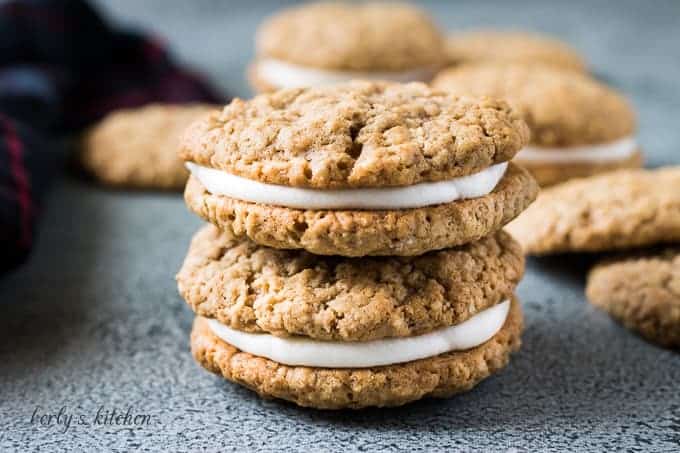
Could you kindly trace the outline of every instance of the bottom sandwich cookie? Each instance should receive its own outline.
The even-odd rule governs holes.
[[[519,349],[523,320],[519,302],[514,298],[480,312],[459,325],[414,337],[392,338],[363,342],[318,341],[299,337],[280,338],[269,334],[240,332],[203,317],[196,318],[191,336],[191,347],[194,358],[206,369],[253,390],[264,397],[288,400],[302,406],[329,409],[396,406],[427,397],[448,397],[471,389],[481,381],[507,365],[510,354]]]

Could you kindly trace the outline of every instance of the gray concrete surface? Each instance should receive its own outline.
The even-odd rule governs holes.
[[[523,348],[507,369],[468,394],[447,401],[429,400],[393,410],[325,413],[260,399],[248,391],[214,377],[195,365],[188,352],[188,336],[192,315],[177,294],[173,277],[183,258],[190,237],[201,223],[187,212],[179,196],[107,191],[65,176],[51,193],[41,227],[40,241],[30,261],[18,271],[0,278],[0,451],[90,451],[94,450],[223,451],[618,451],[678,451],[680,447],[680,355],[648,345],[584,302],[584,273],[593,258],[577,257],[532,260],[519,292],[528,321]],[[680,2],[510,2],[464,2],[426,3],[445,27],[512,26],[552,32],[568,40],[587,55],[598,75],[628,93],[640,112],[640,139],[653,166],[680,162]],[[234,95],[248,96],[242,72],[252,53],[251,42],[255,24],[276,7],[274,2],[99,1],[120,22],[153,29],[173,43],[180,58],[209,74],[212,80]],[[117,425],[105,416],[113,410],[124,413],[129,409],[141,425]],[[63,423],[68,414],[73,417],[67,429]]]

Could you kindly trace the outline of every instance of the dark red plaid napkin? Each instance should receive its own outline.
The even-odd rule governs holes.
[[[40,210],[41,201],[52,177],[62,167],[63,155],[60,149],[59,139],[92,123],[114,109],[137,106],[152,102],[182,103],[200,101],[217,103],[224,100],[197,75],[177,66],[171,59],[166,48],[152,37],[129,31],[114,29],[86,2],[79,0],[26,0],[0,3],[0,238],[2,250],[0,257],[0,272],[12,268],[24,259],[30,250],[35,236],[35,223]]]

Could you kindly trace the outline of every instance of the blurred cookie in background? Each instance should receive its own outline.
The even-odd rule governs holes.
[[[432,77],[446,62],[443,37],[428,15],[414,7],[403,4],[373,3],[360,4],[352,3],[315,3],[287,9],[272,17],[262,24],[256,35],[256,59],[248,68],[248,78],[255,91],[264,92],[284,88],[309,87],[334,84],[356,79],[403,82],[416,81],[429,82]]]
[[[587,72],[587,65],[583,57],[574,49],[565,43],[549,36],[534,33],[515,31],[478,30],[451,34],[447,37],[446,48],[450,64],[477,63],[493,62],[498,63],[539,64],[550,66],[561,69],[583,72]]]
[[[663,346],[673,348],[680,348],[680,248],[671,248],[660,252],[635,255],[605,261],[597,266],[589,273],[586,293],[589,301],[595,306],[602,309],[628,328],[635,331],[648,340]]]
[[[586,178],[577,179],[542,190],[535,202],[506,228],[521,244],[528,254],[543,255],[565,252],[597,252],[622,249],[628,249],[662,243],[680,242],[680,166],[649,170],[623,170]]]
[[[636,126],[635,113],[626,99],[612,89],[585,75],[543,66],[529,66],[517,64],[495,64],[491,63],[450,68],[441,72],[432,83],[435,88],[459,95],[489,96],[505,99],[522,114],[531,131],[530,144],[517,154],[515,161],[529,170],[541,186],[547,186],[577,177],[582,177],[624,168],[636,168],[642,166],[643,157],[635,138]]]
[[[82,167],[98,181],[109,186],[125,188],[176,190],[182,190],[188,178],[188,172],[177,154],[181,134],[190,123],[218,108],[209,104],[172,105],[168,104],[151,104],[140,108],[119,110],[111,113],[84,135],[81,145],[80,160]]]

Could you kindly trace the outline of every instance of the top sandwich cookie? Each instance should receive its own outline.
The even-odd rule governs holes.
[[[586,72],[586,63],[578,52],[563,42],[547,36],[527,32],[479,30],[470,32],[456,33],[449,36],[446,42],[446,49],[450,64],[473,63],[517,63],[527,65],[542,65],[551,66],[559,69],[580,72]]]
[[[118,110],[110,114],[86,133],[82,141],[80,160],[84,169],[104,184],[116,187],[173,190],[183,189],[189,174],[184,165],[177,155],[177,150],[182,132],[195,120],[218,107],[206,104],[175,105],[165,104],[152,104],[139,108]]]
[[[356,79],[389,80],[398,82],[429,81],[439,67],[443,66],[445,59],[442,36],[428,16],[420,10],[404,4],[372,3],[365,4],[347,3],[316,3],[288,9],[267,20],[258,31],[256,41],[257,58],[248,71],[251,84],[260,92],[284,88],[327,85]]]
[[[528,140],[528,129],[517,113],[501,100],[460,98],[431,90],[424,85],[356,82],[335,87],[285,90],[246,101],[235,100],[220,113],[193,124],[187,131],[180,152],[193,173],[184,195],[189,208],[221,228],[261,244],[279,248],[303,248],[313,253],[352,256],[375,255],[412,255],[474,241],[499,229],[522,211],[535,197],[538,189],[528,173],[507,162]]]
[[[434,87],[455,94],[494,96],[507,100],[523,117],[531,130],[531,144],[516,155],[516,160],[528,169],[541,185],[551,185],[571,178],[586,176],[622,168],[639,167],[643,160],[634,136],[636,128],[635,115],[628,102],[616,92],[585,75],[553,69],[548,67],[532,67],[516,64],[478,64],[449,69],[439,74],[432,83]]]

